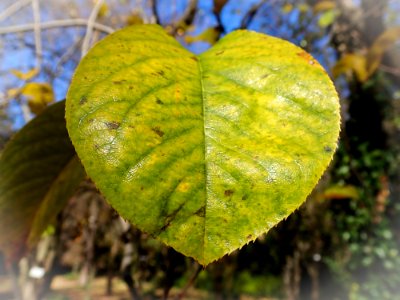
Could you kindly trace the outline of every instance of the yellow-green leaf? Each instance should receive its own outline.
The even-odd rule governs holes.
[[[64,117],[64,102],[60,102],[51,106],[40,115],[34,119],[15,135],[2,152],[0,158],[0,248],[9,260],[18,260],[27,248],[35,243],[46,228],[53,220],[84,176],[84,171],[76,155],[67,133]]]
[[[318,25],[323,28],[330,26],[335,20],[337,15],[337,11],[335,9],[331,9],[331,10],[324,11],[321,15],[318,20]]]
[[[185,42],[189,44],[193,44],[192,43],[201,41],[206,42],[212,45],[216,42],[220,34],[219,30],[218,30],[215,28],[211,27],[207,29],[203,31],[203,32],[196,36],[186,36],[185,38]]]
[[[335,79],[342,74],[355,74],[358,81],[363,82],[367,80],[369,75],[367,69],[367,65],[366,56],[359,54],[344,54],[341,58],[335,65],[332,70],[332,74]]]
[[[313,11],[316,15],[318,13],[327,11],[332,10],[336,8],[336,3],[337,2],[328,0],[326,1],[320,1],[316,3],[313,7]]]
[[[282,8],[282,12],[285,14],[290,13],[293,9],[293,4],[289,3],[285,4]]]
[[[133,12],[129,15],[128,16],[126,21],[127,25],[134,25],[143,24],[144,22],[142,15],[138,12]]]
[[[255,32],[241,30],[228,34],[209,50],[197,56],[187,51],[160,27],[155,25],[144,25],[125,28],[107,37],[93,48],[78,66],[68,93],[66,113],[68,131],[87,172],[112,206],[125,218],[158,239],[205,265],[241,247],[266,232],[300,206],[317,182],[332,158],[339,132],[339,107],[337,94],[328,76],[318,62],[300,48],[283,40]]]
[[[400,39],[400,27],[394,27],[388,29],[379,36],[374,42],[370,48],[367,54],[367,62],[368,76],[372,75],[376,71],[380,64],[384,53],[394,45],[396,41]]]
[[[31,111],[36,114],[40,114],[50,103],[54,102],[54,94],[52,86],[50,84],[46,83],[31,82],[26,84],[21,88],[20,93],[28,98],[28,105]]]
[[[24,80],[28,80],[32,78],[38,74],[39,73],[39,69],[35,68],[25,72],[25,73],[15,69],[12,69],[11,72],[13,74],[18,78]]]
[[[331,186],[325,190],[323,194],[323,198],[328,199],[355,199],[355,200],[359,198],[359,193],[356,187],[352,185],[347,185],[343,186],[337,185],[333,185],[335,186]]]

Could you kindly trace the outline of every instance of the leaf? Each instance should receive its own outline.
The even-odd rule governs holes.
[[[185,42],[189,44],[191,44],[195,42],[199,42],[201,41],[206,42],[212,45],[218,40],[220,33],[220,32],[218,29],[211,27],[207,29],[203,31],[203,32],[196,36],[186,36],[185,38]]]
[[[376,71],[380,64],[383,56],[385,52],[391,48],[400,37],[400,27],[394,27],[388,29],[380,35],[378,37],[374,42],[370,48],[367,54],[367,68],[369,76],[373,74]]]
[[[84,172],[73,147],[69,139],[64,120],[64,102],[58,102],[50,107],[20,130],[6,146],[0,157],[0,226],[2,230],[0,236],[0,248],[9,260],[17,261],[24,253],[27,247],[33,246],[42,233],[60,211],[84,176]]]
[[[26,96],[28,99],[28,105],[31,111],[37,115],[41,113],[50,103],[54,102],[54,94],[52,86],[47,83],[43,83],[31,82],[26,84],[22,87],[20,91],[22,95]]]
[[[109,13],[109,8],[107,4],[108,3],[102,3],[100,6],[98,13],[98,17],[101,18],[107,16]]]
[[[310,10],[310,6],[308,4],[304,3],[298,3],[300,4],[296,5],[297,9],[302,13],[306,13]]]
[[[318,25],[323,28],[327,27],[333,24],[337,16],[337,12],[335,9],[331,9],[331,10],[324,11],[321,15],[318,20]]]
[[[213,0],[214,6],[213,10],[215,14],[219,15],[221,12],[223,8],[228,1],[226,0]]]
[[[337,78],[340,74],[353,73],[357,76],[356,77],[359,82],[364,82],[368,79],[369,75],[367,70],[367,66],[366,57],[360,54],[344,54],[338,62],[335,65],[332,70],[332,74],[334,78]]]
[[[144,22],[142,15],[138,12],[133,12],[128,16],[126,21],[127,25],[134,25],[143,24]]]
[[[314,14],[318,14],[318,13],[332,10],[336,8],[336,2],[334,1],[319,1],[313,6],[313,10]]]
[[[25,73],[15,69],[12,69],[11,72],[13,74],[18,78],[24,80],[29,80],[34,77],[39,73],[39,69],[35,68],[25,72]]]
[[[68,132],[87,172],[112,206],[126,219],[178,251],[197,260],[205,265],[241,247],[266,232],[300,206],[315,185],[332,158],[339,132],[339,104],[334,86],[323,69],[308,53],[286,41],[255,32],[241,30],[228,34],[209,50],[197,56],[189,52],[157,25],[143,25],[125,28],[107,37],[93,48],[78,66],[68,93],[66,112]]]
[[[328,199],[359,199],[359,193],[356,187],[352,185],[348,185],[342,186],[338,185],[334,185],[326,189],[323,194],[323,198]]]
[[[284,5],[283,5],[282,9],[281,9],[284,14],[286,14],[290,13],[293,9],[293,5],[289,3],[288,3]]]

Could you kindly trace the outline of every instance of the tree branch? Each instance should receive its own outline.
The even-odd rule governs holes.
[[[172,35],[176,35],[183,24],[188,25],[190,25],[193,21],[194,17],[196,13],[198,1],[196,0],[190,0],[189,3],[186,8],[182,15],[182,16],[178,21],[171,24],[172,30],[171,28],[171,33]]]
[[[63,27],[88,26],[88,20],[84,19],[66,19],[64,20],[57,20],[45,22],[41,23],[41,30]],[[4,27],[0,28],[0,35],[30,31],[34,30],[34,26],[33,22],[28,24]],[[110,34],[110,33],[114,32],[114,29],[108,26],[98,23],[93,23],[93,28],[104,33]]]
[[[32,7],[34,23],[34,30],[35,48],[36,64],[36,68],[39,72],[41,68],[42,62],[42,44],[41,35],[40,12],[39,1],[37,0],[32,0]]]
[[[31,3],[31,0],[22,0],[18,1],[8,7],[1,13],[0,14],[0,22],[6,19],[17,12],[25,6],[26,6]]]
[[[81,54],[82,58],[88,51],[90,46],[90,44],[92,37],[93,32],[94,24],[96,20],[100,9],[104,2],[104,0],[97,0],[90,15],[87,23],[87,27],[86,34],[83,41],[82,46],[82,52]]]
[[[240,29],[245,29],[249,26],[253,19],[256,14],[263,4],[265,4],[266,0],[263,0],[259,2],[260,3],[254,5],[246,14],[243,18],[240,27]]]

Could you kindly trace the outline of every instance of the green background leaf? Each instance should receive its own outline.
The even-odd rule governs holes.
[[[67,96],[67,126],[72,140],[87,172],[111,204],[122,216],[175,249],[205,265],[257,238],[295,210],[310,193],[330,161],[334,152],[339,131],[339,106],[336,92],[324,69],[308,54],[301,49],[283,40],[250,31],[236,31],[224,37],[213,48],[198,56],[187,51],[160,27],[155,25],[142,25],[127,28],[110,35],[94,47],[79,65]]]
[[[64,119],[65,101],[54,104],[45,110],[41,115],[34,119],[15,135],[5,148],[0,157],[0,248],[9,260],[18,260],[27,248],[37,242],[42,233],[64,206],[68,199],[85,176],[83,168],[69,139]]]

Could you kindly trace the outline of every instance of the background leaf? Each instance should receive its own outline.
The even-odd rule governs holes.
[[[288,42],[261,34],[242,30],[231,33],[218,42],[213,48],[198,56],[187,51],[159,26],[144,25],[126,28],[111,35],[95,46],[79,65],[67,96],[67,126],[72,140],[87,171],[107,199],[122,216],[167,244],[205,265],[257,238],[296,209],[311,191],[331,159],[336,146],[339,129],[339,108],[337,94],[325,71],[309,54]]]
[[[394,27],[388,29],[378,36],[370,48],[367,54],[367,61],[368,75],[372,75],[380,65],[382,58],[385,52],[391,48],[400,37],[400,27]]]
[[[333,77],[336,78],[342,74],[350,74],[354,73],[359,82],[363,82],[367,80],[369,76],[367,69],[367,65],[366,56],[359,54],[344,54],[340,59],[335,65],[332,70]]]
[[[2,230],[0,236],[0,248],[9,260],[18,260],[24,252],[27,246],[32,246],[39,238],[41,234],[52,221],[65,204],[67,200],[84,177],[84,172],[67,134],[64,117],[64,101],[53,105],[19,131],[7,145],[0,156],[0,226]]]
[[[31,83],[27,83],[21,88],[20,93],[28,98],[28,105],[31,111],[36,114],[40,114],[50,103],[54,102],[54,94],[52,86],[47,83],[29,82]]]

